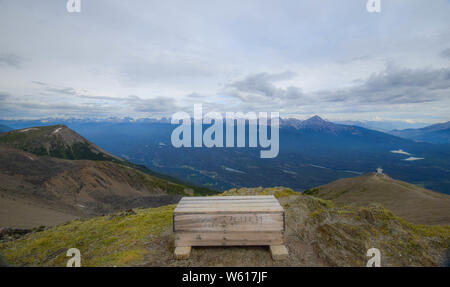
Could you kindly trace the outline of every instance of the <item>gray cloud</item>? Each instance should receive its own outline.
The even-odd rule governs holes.
[[[7,93],[0,92],[0,101],[3,101],[10,97],[11,96]]]
[[[6,66],[18,68],[21,66],[23,60],[22,59],[22,58],[17,55],[10,53],[6,54],[0,54],[0,66]]]
[[[97,100],[114,101],[124,101],[124,99],[122,98],[113,97],[105,96],[101,96],[83,95],[77,95],[76,94],[77,98],[93,100]]]
[[[440,53],[440,57],[441,56],[445,58],[449,58],[450,60],[450,48],[448,48],[444,50]]]
[[[146,83],[151,82],[155,82],[167,81],[168,78],[171,83],[175,79],[179,81],[182,80],[191,80],[201,78],[210,78],[215,71],[214,66],[213,66],[205,60],[201,61],[188,55],[178,55],[166,52],[162,55],[153,59],[145,59],[137,58],[127,59],[120,64],[118,68],[124,79],[133,83],[138,83],[142,82]]]
[[[105,112],[110,108],[104,105],[121,103],[123,113],[125,111],[130,112],[149,113],[158,114],[166,114],[169,112],[173,113],[174,109],[178,108],[174,103],[173,99],[170,98],[158,97],[150,99],[143,99],[137,96],[132,95],[127,97],[98,96],[86,94],[87,90],[81,90],[70,87],[58,87],[42,82],[34,81],[32,82],[43,87],[46,92],[39,94],[52,97],[52,94],[71,96],[78,99],[90,100],[90,102],[83,105],[84,106],[91,107],[86,111]],[[27,105],[26,104],[22,106],[32,108],[37,104]],[[51,109],[58,107],[54,105]],[[93,111],[92,107],[97,107]],[[97,102],[102,101],[103,103]],[[36,105],[40,106],[41,104]]]
[[[77,89],[64,87],[56,88],[42,82],[34,83],[40,85],[45,92],[38,92],[34,95],[10,96],[8,93],[0,92],[0,101],[3,102],[0,106],[0,112],[3,116],[12,117],[19,113],[23,116],[29,117],[33,117],[45,114],[48,116],[69,117],[88,117],[105,118],[113,116],[119,117],[124,116],[164,116],[169,115],[180,109],[172,98],[158,97],[147,99],[132,95],[127,97],[122,97],[96,96],[79,94]],[[61,97],[55,98],[55,95],[67,95],[72,97]]]
[[[174,102],[172,98],[158,97],[150,99],[143,99],[137,96],[132,95],[126,98],[126,104],[130,106],[135,112],[139,112],[157,114],[161,114],[165,115],[173,113],[179,109],[181,109]]]
[[[46,87],[47,91],[59,94],[72,95],[77,95],[77,91],[74,89],[69,87],[65,88],[60,88],[50,87]]]
[[[302,91],[300,88],[293,86],[289,86],[285,88],[277,87],[274,83],[279,81],[291,79],[296,76],[296,74],[287,70],[286,72],[274,74],[264,73],[253,74],[248,76],[242,80],[235,81],[225,87],[228,95],[238,98],[244,102],[252,102],[267,99],[278,99],[282,100],[299,99],[304,96]]]
[[[450,68],[438,69],[417,69],[399,68],[392,65],[387,65],[385,70],[379,73],[372,74],[369,78],[357,85],[348,89],[333,91],[322,91],[318,93],[323,101],[336,102],[350,102],[364,104],[403,104],[420,103],[435,102],[450,96]]]
[[[367,115],[373,117],[386,110],[389,118],[403,112],[416,119],[432,114],[448,120],[449,95],[447,62],[450,57],[448,1],[399,0],[386,2],[381,15],[370,15],[365,10],[365,1],[308,1],[288,0],[277,6],[270,1],[203,1],[192,3],[180,0],[168,1],[135,0],[132,5],[119,0],[87,1],[80,15],[68,15],[64,5],[56,5],[50,1],[0,1],[0,89],[12,96],[0,98],[2,113],[8,108],[8,116],[16,118],[27,116],[45,117],[54,113],[84,116],[91,112],[93,116],[139,116],[143,114],[170,114],[181,106],[191,110],[193,102],[200,102],[212,109],[249,111],[256,110],[288,112],[299,115],[327,112],[333,113],[354,111],[356,116]],[[387,68],[380,72],[380,65],[392,58],[401,66],[414,65],[414,69]],[[140,95],[136,98],[125,96],[131,94]],[[272,71],[289,70],[283,74]],[[297,72],[301,79],[294,78]],[[30,79],[36,79],[31,86]]]
[[[372,57],[367,55],[363,56],[359,56],[347,59],[342,60],[338,60],[337,63],[342,64],[347,64],[362,61],[367,61],[371,59],[372,59]]]
[[[111,114],[108,107],[88,104],[76,104],[68,102],[66,103],[49,103],[34,101],[29,101],[25,102],[18,100],[7,101],[6,105],[1,107],[0,111],[3,116],[13,117],[18,113],[19,113],[27,117],[40,117],[44,112],[49,117],[57,116],[58,117],[89,117],[94,115],[100,117],[106,117]]]
[[[62,87],[56,86],[46,83],[39,81],[32,81],[32,83],[40,86],[44,87],[46,92],[58,94],[68,95],[72,96],[76,96],[79,94],[77,90],[71,87]]]
[[[239,80],[232,81],[216,94],[227,101],[220,103],[208,101],[209,98],[196,92],[186,95],[186,100],[178,101],[172,98],[160,96],[149,98],[144,98],[133,95],[126,97],[97,96],[84,93],[89,91],[66,87],[58,87],[37,81],[33,83],[42,87],[44,97],[53,98],[55,94],[72,96],[73,105],[64,97],[58,98],[62,103],[47,104],[41,101],[21,101],[17,102],[5,93],[0,93],[0,100],[12,102],[11,106],[23,111],[28,110],[34,111],[49,112],[86,115],[90,114],[98,116],[105,115],[128,115],[167,116],[177,111],[184,110],[190,111],[192,99],[203,103],[205,108],[213,110],[221,109],[222,111],[238,109],[244,111],[277,111],[289,113],[307,113],[313,111],[317,113],[339,113],[344,114],[373,112],[384,112],[391,105],[418,104],[440,102],[450,98],[450,68],[436,69],[420,69],[402,68],[389,63],[382,71],[375,73],[364,79],[352,82],[353,86],[345,89],[325,90],[314,92],[304,92],[301,88],[292,85],[281,87],[278,82],[293,79],[297,75],[291,72],[275,73],[263,73],[251,74]],[[239,105],[229,99],[240,99]],[[79,100],[89,100],[81,104]]]
[[[187,98],[196,99],[202,99],[206,97],[205,95],[202,95],[198,93],[194,92],[194,93],[187,94],[186,96]]]
[[[37,81],[32,81],[33,84],[36,84],[42,86],[46,86],[47,84],[43,82]]]
[[[353,81],[351,87],[343,89],[331,89],[308,92],[303,92],[301,88],[292,85],[285,88],[278,87],[274,83],[279,79],[290,79],[293,75],[270,74],[266,73],[253,74],[228,84],[226,89],[219,93],[225,96],[236,98],[241,101],[240,107],[250,110],[277,110],[281,112],[302,113],[307,111],[349,114],[353,111],[357,113],[378,113],[392,110],[390,106],[432,103],[445,103],[450,97],[450,68],[434,69],[429,68],[421,69],[402,68],[388,63],[384,70],[373,74],[366,78]]]
[[[38,94],[46,96],[51,96],[56,94],[58,95],[73,96],[77,98],[83,99],[96,100],[121,101],[124,99],[120,98],[105,96],[100,96],[88,95],[88,91],[84,89],[77,89],[70,87],[65,87],[55,86],[44,82],[38,81],[32,81],[32,83],[42,87],[44,91]]]

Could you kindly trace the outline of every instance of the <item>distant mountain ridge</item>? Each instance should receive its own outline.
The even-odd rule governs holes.
[[[131,118],[127,117],[123,118],[112,117],[103,119],[97,118],[71,118],[67,119],[59,118],[48,118],[32,120],[23,120],[19,119],[15,120],[4,120],[0,119],[0,124],[12,127],[11,129],[19,129],[34,126],[42,126],[64,124],[68,126],[73,124],[75,125],[93,123],[107,123],[111,124],[124,123],[170,123],[170,118],[163,117],[161,118]],[[393,130],[411,129],[422,128],[428,125],[422,122],[413,123],[402,121],[382,121],[360,120],[334,120],[330,122],[338,124],[363,127],[366,128],[385,132]],[[280,121],[287,125],[288,124],[294,125],[303,121],[297,118],[281,117]]]
[[[5,125],[0,124],[0,133],[7,132],[12,130],[13,129]]]
[[[421,141],[440,144],[450,144],[450,120],[449,122],[436,124],[432,125],[422,128],[416,129],[394,130],[389,133],[401,137],[417,141]]]
[[[108,152],[125,159],[129,163],[133,162],[135,167],[157,170],[156,176],[171,180],[175,178],[209,188],[222,191],[234,187],[257,186],[286,186],[300,191],[331,182],[337,179],[370,172],[381,166],[395,178],[416,184],[420,184],[429,189],[446,193],[450,193],[450,183],[448,173],[450,169],[450,154],[445,146],[440,146],[422,142],[416,142],[389,134],[357,126],[338,124],[323,119],[317,116],[307,120],[289,119],[280,119],[280,152],[277,158],[269,160],[260,160],[258,148],[203,148],[199,149],[187,148],[174,148],[171,143],[171,133],[176,126],[165,120],[112,120],[106,122],[83,120],[69,120],[65,122],[70,128]],[[19,121],[10,126],[28,126],[32,122]],[[393,152],[399,150],[407,152],[403,154]],[[45,124],[52,124],[51,118]],[[161,174],[170,175],[171,179]]]
[[[388,132],[395,129],[400,129],[421,128],[427,126],[427,124],[422,122],[416,122],[394,121],[386,121],[354,120],[343,120],[339,121],[332,121],[338,124],[342,124],[347,125],[363,127],[369,129],[375,130],[383,132]]]
[[[307,130],[317,132],[325,132],[329,133],[334,134],[345,131],[350,131],[357,132],[358,128],[359,127],[355,127],[347,125],[337,124],[323,119],[319,116],[316,115],[306,120],[296,120],[292,119],[284,121],[282,119],[282,127],[293,127],[298,130]]]
[[[258,186],[286,186],[299,191],[331,182],[337,179],[370,172],[381,166],[394,177],[411,183],[422,184],[429,189],[448,193],[450,189],[447,170],[450,170],[450,155],[445,148],[426,143],[418,143],[389,134],[355,126],[336,124],[314,116],[311,120],[280,119],[280,152],[277,158],[266,160],[259,159],[259,148],[174,148],[171,143],[171,134],[176,125],[162,122],[142,123],[133,122],[125,123],[92,123],[72,124],[70,127],[108,151],[135,163],[189,182],[223,191],[233,187]],[[408,156],[391,152],[401,149],[423,160],[405,161]]]

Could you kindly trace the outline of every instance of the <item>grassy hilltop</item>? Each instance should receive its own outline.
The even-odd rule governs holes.
[[[381,206],[350,207],[350,206],[337,207],[330,201],[296,193],[288,188],[246,188],[227,191],[223,195],[266,194],[275,194],[286,211],[286,224],[285,241],[291,255],[287,261],[272,261],[267,247],[194,247],[190,260],[178,261],[173,258],[174,242],[172,230],[172,216],[175,205],[156,208],[143,209],[90,219],[84,221],[78,220],[43,231],[29,234],[18,240],[0,243],[0,252],[10,264],[21,266],[65,266],[68,259],[65,254],[68,249],[74,247],[80,249],[82,256],[82,266],[365,266],[368,259],[365,254],[369,248],[376,247],[382,251],[382,266],[437,266],[443,264],[445,253],[450,244],[450,226],[433,226],[417,225],[406,222]]]

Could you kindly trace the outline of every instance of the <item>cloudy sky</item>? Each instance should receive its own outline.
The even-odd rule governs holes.
[[[317,114],[331,120],[398,120],[434,123],[450,120],[450,0],[381,0],[381,13],[367,13],[365,0],[301,0],[284,1],[264,0],[226,1],[222,0],[162,1],[81,0],[82,13],[67,13],[65,0],[0,0],[0,119],[22,118],[71,117],[79,118],[134,117],[155,117],[168,116],[178,111],[192,112],[194,103],[203,103],[205,109],[220,111],[279,111],[281,115],[302,118]]]

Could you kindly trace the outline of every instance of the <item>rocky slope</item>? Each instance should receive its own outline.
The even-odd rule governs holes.
[[[335,207],[332,202],[296,193],[284,188],[267,189],[258,188],[227,191],[224,195],[235,194],[276,194],[286,212],[286,224],[285,241],[290,253],[289,259],[282,261],[272,261],[267,247],[223,247],[193,248],[190,260],[178,261],[173,258],[174,242],[172,230],[172,215],[175,205],[139,210],[95,218],[85,221],[79,220],[43,231],[29,234],[17,240],[0,243],[0,252],[10,264],[18,266],[64,266],[68,258],[64,255],[68,248],[77,247],[82,252],[82,266],[365,266],[368,259],[366,253],[368,249],[374,247],[381,250],[381,266],[437,266],[445,264],[445,255],[450,243],[450,226],[431,226],[415,225],[407,222],[380,206],[375,205],[362,207]]]

